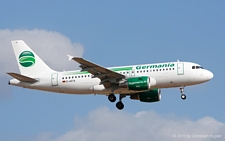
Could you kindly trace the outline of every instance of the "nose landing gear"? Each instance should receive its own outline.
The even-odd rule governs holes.
[[[184,87],[180,87],[181,97],[184,101],[186,99],[186,95],[184,93]]]

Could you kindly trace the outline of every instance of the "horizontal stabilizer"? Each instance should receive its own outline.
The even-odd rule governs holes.
[[[39,81],[33,78],[28,77],[20,74],[14,73],[6,73],[8,74],[14,78],[22,82],[33,83]]]

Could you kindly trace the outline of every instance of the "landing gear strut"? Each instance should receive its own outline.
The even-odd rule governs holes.
[[[181,97],[184,101],[186,99],[186,95],[184,93],[184,87],[180,87]]]
[[[116,100],[116,96],[114,95],[114,91],[119,87],[116,85],[112,85],[111,90],[111,92],[108,96],[108,100],[111,102],[115,102]]]
[[[116,103],[116,107],[120,110],[122,110],[124,108],[124,104],[122,103],[122,99],[127,96],[125,95],[120,94],[119,98],[119,102]]]

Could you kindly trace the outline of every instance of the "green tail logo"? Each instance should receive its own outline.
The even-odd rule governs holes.
[[[35,57],[33,53],[29,51],[26,51],[22,52],[19,56],[19,61],[20,65],[22,65],[24,67],[29,67],[34,65],[35,63]]]

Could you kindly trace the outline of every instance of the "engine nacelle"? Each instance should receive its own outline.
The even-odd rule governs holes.
[[[133,95],[130,96],[130,98],[136,100],[140,100],[142,102],[156,102],[161,100],[161,90],[159,89],[154,89],[149,91],[137,93]]]
[[[124,88],[128,88],[130,90],[136,90],[138,91],[149,90],[151,85],[150,84],[150,78],[147,76],[142,76],[138,77],[135,77],[127,78],[125,82],[119,84],[120,87]]]

